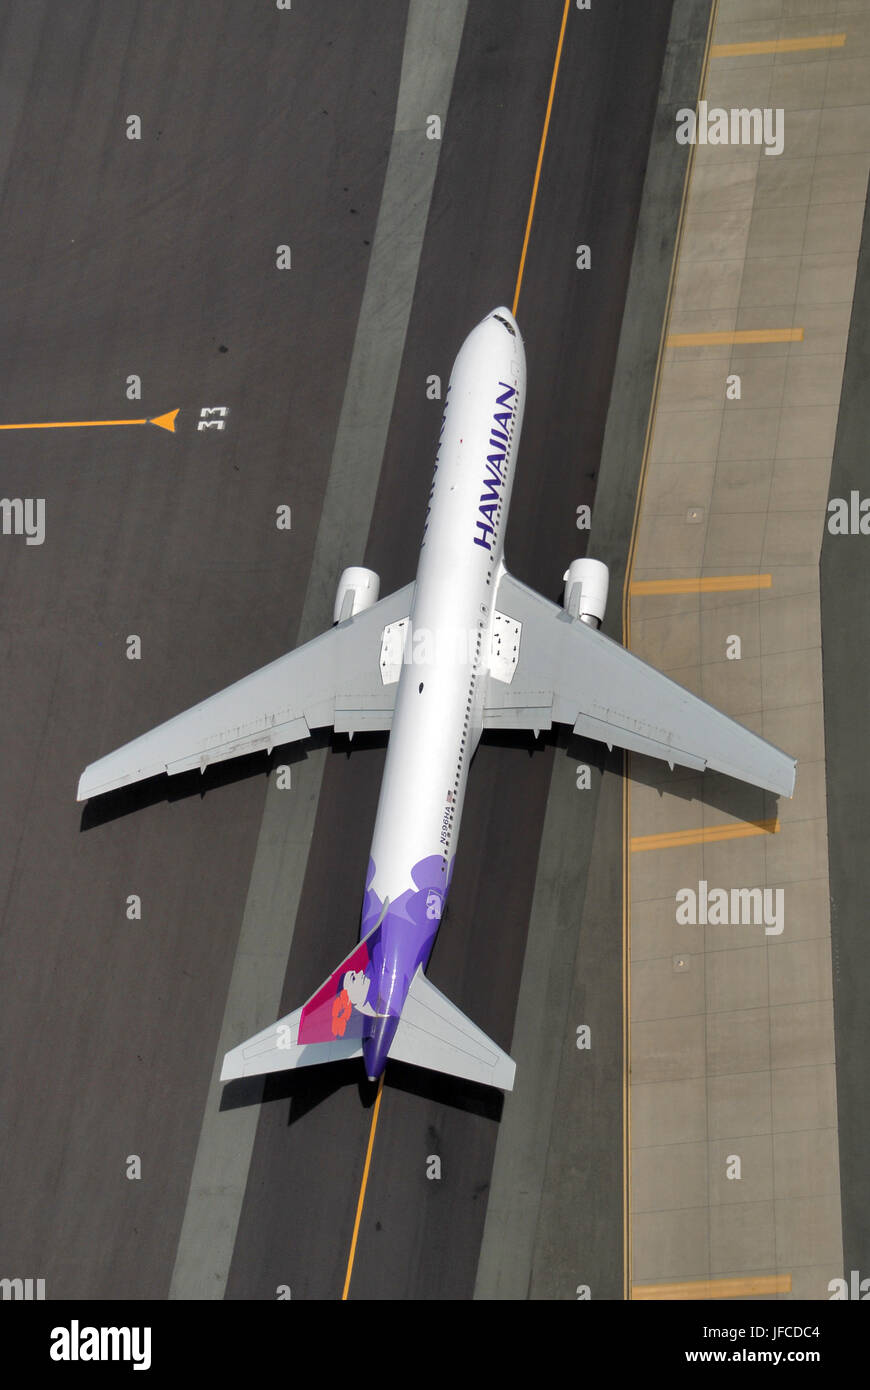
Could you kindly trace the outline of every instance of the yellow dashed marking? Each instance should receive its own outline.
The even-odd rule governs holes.
[[[846,33],[833,34],[750,42],[714,45],[711,51],[711,58],[719,58],[755,55],[798,52],[839,48],[844,47],[846,40]]]
[[[772,588],[772,576],[768,574],[751,575],[711,576],[698,578],[640,581],[633,581],[630,586],[631,596],[683,594],[742,591]]]
[[[791,1293],[792,1289],[791,1274],[767,1276],[751,1276],[717,1279],[702,1279],[671,1283],[656,1283],[632,1285],[631,1300],[710,1300],[743,1297],[756,1297],[767,1294]]]
[[[778,817],[757,822],[731,824],[632,837],[630,843],[631,850],[635,852],[687,846],[702,843],[708,843],[745,838],[766,834],[777,834],[780,828]]]
[[[802,342],[804,338],[804,328],[739,330],[668,334],[666,341],[666,347],[683,347],[717,345],[792,342]]]

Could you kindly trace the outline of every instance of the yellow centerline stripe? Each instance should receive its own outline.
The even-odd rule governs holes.
[[[666,1282],[632,1285],[631,1296],[632,1301],[669,1300],[697,1300],[720,1299],[792,1292],[792,1279],[790,1274],[764,1276],[756,1275],[717,1279],[702,1279],[670,1283]]]
[[[516,315],[535,207],[544,153],[548,133],[568,14],[571,0],[565,0],[547,104],[545,117],[539,149],[518,272],[511,312]]]
[[[369,1139],[365,1159],[361,1185],[359,1193],[345,1279],[341,1299],[347,1301],[354,1262],[360,1225],[370,1168],[375,1136],[384,1084],[384,1074],[382,1073],[373,1110]]]
[[[101,426],[136,425],[148,424],[148,418],[134,419],[127,418],[125,419],[76,421],[66,422],[48,422],[0,424],[0,430],[20,430],[66,428],[77,428]]]
[[[784,53],[839,48],[845,46],[846,32],[833,34],[716,45],[712,48],[711,57],[719,58],[749,55]]]
[[[545,147],[547,139],[568,14],[571,0],[565,0],[551,80],[545,117],[531,196],[513,301],[512,312],[516,314],[536,201]],[[374,1107],[362,1180],[358,1200],[342,1296],[342,1302],[347,1300],[353,1269],[358,1238],[383,1090],[384,1078],[382,1074]]]
[[[73,428],[83,428],[132,425],[137,426],[152,424],[171,432],[175,432],[175,420],[179,412],[178,408],[157,417],[91,420],[12,423],[0,424],[0,430],[35,430]]]
[[[779,834],[780,824],[778,818],[774,818],[755,822],[721,825],[631,837],[630,846],[632,851],[637,852],[687,846],[702,843],[710,843],[751,837],[766,834]]]
[[[795,328],[736,330],[669,334],[666,340],[666,347],[684,347],[714,345],[790,342],[801,342],[805,339],[803,326]]]
[[[729,592],[765,589],[772,587],[772,574],[710,576],[697,578],[639,581],[631,581],[630,590],[632,597],[658,595]]]

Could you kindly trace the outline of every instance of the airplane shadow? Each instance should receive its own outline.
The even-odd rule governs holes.
[[[385,1088],[400,1091],[408,1095],[488,1119],[500,1122],[504,1106],[504,1094],[495,1088],[397,1061],[388,1061]]]
[[[331,1096],[349,1087],[357,1087],[362,1111],[370,1111],[378,1094],[377,1081],[369,1081],[361,1074],[359,1057],[347,1062],[333,1062],[293,1072],[276,1072],[268,1076],[249,1076],[237,1081],[228,1081],[221,1096],[221,1111],[237,1111],[248,1105],[268,1105],[289,1103],[287,1126],[296,1125]],[[386,1068],[385,1091],[396,1091],[489,1120],[500,1121],[504,1107],[504,1095],[492,1087],[407,1065],[403,1062],[389,1062]]]
[[[222,1112],[253,1105],[289,1102],[288,1127],[298,1122],[337,1092],[354,1086],[358,1089],[362,1108],[367,1111],[374,1105],[378,1088],[376,1083],[369,1082],[362,1073],[360,1059],[354,1059],[231,1081],[224,1085],[220,1107]]]
[[[630,782],[656,791],[661,799],[665,794],[690,802],[698,802],[749,823],[776,819],[780,799],[778,795],[711,770],[704,773],[678,766],[672,770],[663,762],[634,752],[630,757]],[[579,766],[585,765],[601,774],[606,770],[625,777],[627,755],[617,748],[609,752],[605,744],[575,735],[569,726],[556,725],[535,737],[531,731],[487,731],[482,738],[486,745],[525,751],[530,757],[551,748]]]
[[[287,1127],[297,1123],[340,1090],[356,1087],[362,1110],[371,1110],[377,1097],[378,1085],[368,1081],[361,1072],[362,1063],[358,1058],[347,1061],[231,1081],[224,1085],[220,1106],[222,1112],[254,1105],[289,1102]],[[503,1094],[494,1088],[390,1060],[386,1072],[385,1089],[397,1091],[497,1122],[501,1120],[504,1102]]]
[[[654,760],[639,754],[631,754],[631,782],[656,791],[660,799],[666,794],[690,802],[700,802],[745,822],[754,822],[776,819],[780,798],[777,794],[728,777],[715,771],[695,772],[689,769],[676,767],[673,771]]]

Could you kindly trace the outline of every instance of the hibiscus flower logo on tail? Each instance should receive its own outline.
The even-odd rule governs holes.
[[[332,1032],[335,1037],[343,1037],[354,1010],[371,1017],[377,1017],[376,1010],[367,1002],[367,998],[371,982],[368,976],[362,971],[349,970],[344,975],[341,988],[332,1005]]]
[[[353,1012],[353,1008],[346,990],[342,989],[333,1002],[332,1011],[332,1032],[335,1037],[343,1037],[349,1020]]]

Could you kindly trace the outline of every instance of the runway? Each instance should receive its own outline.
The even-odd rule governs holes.
[[[4,1256],[11,1270],[46,1278],[49,1298],[165,1298],[169,1292],[266,801],[265,758],[115,795],[81,813],[74,800],[76,777],[87,762],[283,652],[298,638],[391,150],[409,6],[329,3],[291,14],[235,4],[84,3],[9,7],[1,47],[20,79],[4,88],[19,104],[7,155],[2,203],[3,421],[78,420],[180,412],[174,436],[152,426],[3,436],[3,495],[46,499],[45,545],[5,536],[0,550],[4,788],[0,843],[5,1069]],[[664,3],[570,15],[518,307],[531,381],[506,550],[514,574],[555,598],[566,563],[586,548],[576,508],[593,504],[671,4]],[[471,0],[461,37],[365,554],[387,593],[413,577],[442,406],[426,397],[426,377],[446,374],[467,327],[514,291],[563,6]],[[502,1103],[499,1097],[396,1068],[384,1091],[349,1290],[354,1299],[469,1299],[475,1288]],[[339,1298],[344,1285],[370,1128],[372,1091],[349,1069],[268,1083],[228,1271],[199,1249],[200,1298]],[[554,757],[553,744],[483,745],[473,767],[450,906],[431,964],[432,980],[501,1045],[510,1047]],[[353,942],[384,752],[382,740],[328,743],[280,1008],[299,1005]],[[601,1179],[595,1236],[580,1254],[601,1297],[622,1296],[621,1089],[598,1095],[572,1163]],[[609,950],[595,986],[605,1072],[620,1074],[619,935],[603,930],[618,844],[603,844],[600,929]],[[225,429],[197,429],[203,407],[226,407]],[[591,246],[592,270],[576,268],[577,245]],[[141,116],[142,140],[126,138],[128,115]],[[292,271],[275,268],[280,245],[292,248]],[[291,530],[275,528],[278,507],[292,507]],[[131,374],[142,378],[141,400],[125,396]],[[141,638],[141,660],[127,659],[130,636]]]

